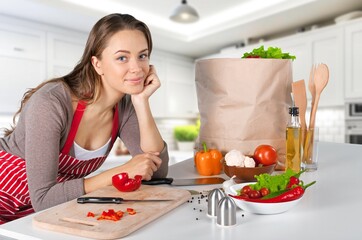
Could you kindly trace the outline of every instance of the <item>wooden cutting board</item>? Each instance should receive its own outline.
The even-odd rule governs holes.
[[[129,234],[161,216],[189,200],[191,195],[188,191],[181,189],[177,189],[170,187],[162,187],[141,185],[141,188],[133,192],[120,192],[112,186],[106,187],[84,196],[105,197],[121,197],[125,199],[173,199],[172,201],[154,202],[130,202],[119,204],[94,204],[90,203],[84,204],[77,204],[76,199],[54,207],[37,214],[33,218],[33,225],[44,229],[96,239],[112,239],[121,238]],[[97,220],[103,211],[107,211],[108,209],[121,210],[125,212],[124,216],[119,221],[103,220]],[[132,208],[137,212],[134,216],[126,214],[126,208]],[[87,217],[87,212],[93,212],[96,217]]]

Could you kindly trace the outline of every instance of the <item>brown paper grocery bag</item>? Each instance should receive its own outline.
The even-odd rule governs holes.
[[[221,58],[200,60],[196,62],[195,77],[201,124],[200,128],[199,139],[221,150],[224,154],[233,149],[241,150],[245,155],[252,155],[256,147],[261,144],[270,144],[278,151],[278,164],[277,169],[284,169],[286,142],[286,128],[288,120],[288,109],[291,103],[292,64],[291,60],[273,59],[225,59]]]

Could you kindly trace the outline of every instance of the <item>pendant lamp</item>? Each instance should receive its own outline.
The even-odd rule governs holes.
[[[170,17],[170,19],[176,22],[183,23],[191,23],[197,21],[199,18],[199,16],[196,10],[192,7],[188,5],[186,0],[182,0],[181,5],[179,6],[175,9]]]

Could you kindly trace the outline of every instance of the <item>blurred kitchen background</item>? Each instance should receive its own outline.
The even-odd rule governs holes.
[[[321,98],[316,124],[320,129],[320,140],[331,142],[348,142],[362,144],[362,0],[190,0],[186,1],[176,0],[46,0],[0,0],[0,127],[8,127],[12,120],[12,116],[19,106],[20,99],[27,88],[33,87],[44,80],[68,73],[80,58],[89,31],[96,21],[105,15],[113,12],[128,13],[147,23],[152,32],[154,45],[151,61],[156,67],[163,86],[151,99],[151,106],[159,128],[171,151],[178,151],[174,131],[174,127],[182,125],[195,125],[198,118],[197,98],[194,80],[195,60],[206,58],[232,57],[239,58],[246,52],[262,45],[280,47],[298,58],[293,64],[293,81],[304,79],[307,83],[312,64],[323,62],[330,67],[330,81]],[[197,21],[189,23],[182,23],[171,20],[170,16],[181,3],[183,8],[192,7],[199,17]],[[180,158],[189,157],[187,150]]]

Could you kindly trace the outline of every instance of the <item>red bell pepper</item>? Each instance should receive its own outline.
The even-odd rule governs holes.
[[[123,192],[129,192],[137,190],[141,185],[142,180],[142,176],[140,175],[136,175],[134,179],[130,178],[129,177],[127,173],[119,173],[121,174],[117,174],[112,177],[112,185],[120,191]]]

